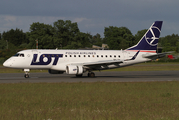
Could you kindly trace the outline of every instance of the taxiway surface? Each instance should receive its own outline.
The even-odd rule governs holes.
[[[34,83],[43,82],[48,83],[67,82],[95,82],[99,81],[110,82],[140,82],[159,81],[179,81],[179,71],[133,71],[113,72],[106,72],[102,71],[104,72],[95,72],[96,76],[95,78],[91,78],[87,77],[87,74],[84,74],[83,77],[79,78],[75,77],[75,75],[58,74],[40,73],[32,73],[30,74],[30,78],[24,78],[24,74],[22,73],[8,73],[0,74],[0,83],[23,83],[27,82]]]

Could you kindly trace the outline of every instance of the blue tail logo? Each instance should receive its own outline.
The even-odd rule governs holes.
[[[162,25],[163,21],[157,21],[152,24],[152,25],[148,30],[137,44],[137,45],[131,47],[126,50],[156,50],[157,48],[158,42],[160,35]]]

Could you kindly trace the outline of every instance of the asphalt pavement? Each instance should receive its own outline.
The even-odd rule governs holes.
[[[25,82],[33,83],[37,83],[41,82],[46,83],[50,83],[69,82],[96,82],[100,81],[109,82],[144,82],[163,81],[179,81],[179,71],[130,71],[110,72],[112,71],[108,72],[104,71],[100,72],[96,71],[98,72],[95,72],[96,77],[93,78],[87,77],[87,74],[84,74],[83,77],[79,78],[78,79],[75,75],[59,74],[39,73],[30,73],[30,78],[24,78],[24,73],[1,73],[0,76],[0,83],[27,83]]]

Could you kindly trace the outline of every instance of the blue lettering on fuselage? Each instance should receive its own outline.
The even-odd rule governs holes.
[[[63,56],[63,54],[42,54],[39,58],[39,62],[37,62],[37,60],[38,54],[34,54],[33,57],[31,64],[32,65],[48,65],[52,62],[52,58],[55,58],[53,62],[53,65],[56,65],[60,57],[61,59]],[[44,58],[48,59],[44,61]]]

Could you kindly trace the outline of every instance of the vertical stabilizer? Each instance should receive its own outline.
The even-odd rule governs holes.
[[[125,50],[145,50],[156,51],[157,47],[160,34],[163,21],[155,21],[152,25],[148,30],[137,44]]]

